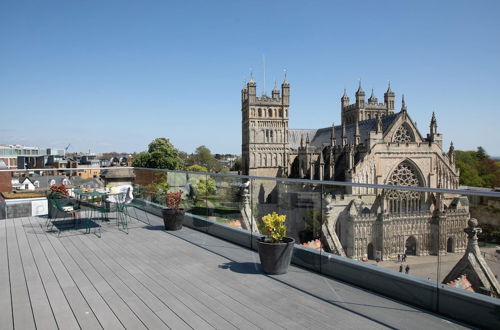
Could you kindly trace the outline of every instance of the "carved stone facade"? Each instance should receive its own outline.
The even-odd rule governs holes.
[[[453,144],[445,154],[442,149],[442,136],[437,131],[437,121],[433,113],[427,136],[423,137],[410,117],[403,96],[401,109],[398,113],[394,112],[395,95],[390,86],[384,94],[384,103],[379,103],[373,92],[367,103],[361,83],[357,91],[355,103],[351,104],[345,90],[341,100],[341,125],[317,129],[288,129],[290,86],[286,79],[281,86],[281,96],[275,85],[271,96],[256,97],[256,85],[252,78],[242,89],[242,117],[243,133],[242,152],[243,174],[259,176],[285,176],[295,178],[342,181],[357,183],[382,184],[415,187],[458,188],[459,173],[455,165]],[[442,254],[449,252],[464,252],[466,245],[466,237],[463,231],[469,217],[468,202],[466,198],[453,195],[436,195],[408,190],[379,190],[363,187],[345,187],[323,197],[325,204],[330,204],[328,215],[323,214],[324,222],[328,227],[323,230],[339,237],[327,241],[333,242],[340,241],[346,255],[354,259],[373,258],[390,259],[401,253],[417,255]],[[340,246],[330,246],[331,251],[339,251]],[[272,186],[265,194],[273,194]]]

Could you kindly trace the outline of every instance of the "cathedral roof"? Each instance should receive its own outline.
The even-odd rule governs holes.
[[[289,129],[288,133],[289,139],[289,147],[296,150],[300,145],[300,139],[302,135],[309,136],[311,146],[316,146],[318,147],[323,145],[330,144],[332,126],[324,128],[316,129]],[[377,120],[376,118],[367,120],[359,121],[359,125],[360,139],[362,142],[369,137],[369,131],[376,131]],[[381,118],[383,134],[387,130],[398,116],[400,114],[396,113]],[[356,123],[346,125],[346,134],[348,143],[351,143],[354,136]],[[341,140],[342,126],[340,125],[335,126],[335,137],[338,144]]]

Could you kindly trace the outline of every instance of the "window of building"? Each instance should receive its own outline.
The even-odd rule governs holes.
[[[421,192],[416,191],[394,190],[388,190],[386,193],[386,197],[388,201],[388,208],[391,213],[406,213],[420,210],[421,204]],[[388,185],[403,186],[423,186],[423,183],[419,176],[418,172],[413,165],[406,161],[404,161],[397,166],[388,178],[387,183]]]
[[[407,126],[408,125],[403,124],[398,128],[393,137],[393,142],[398,143],[408,143],[414,141],[413,135],[411,131]]]

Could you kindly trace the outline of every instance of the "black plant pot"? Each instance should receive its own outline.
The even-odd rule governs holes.
[[[258,241],[258,250],[262,269],[265,273],[273,275],[285,274],[290,264],[293,253],[294,243],[294,239],[290,237],[284,237],[283,242],[277,243],[266,242],[264,238]]]
[[[171,209],[163,209],[162,212],[163,219],[165,228],[165,230],[168,230],[173,231],[182,229],[183,221],[185,213],[185,209],[177,209],[179,210]]]

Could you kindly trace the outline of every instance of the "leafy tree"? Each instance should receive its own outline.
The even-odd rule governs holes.
[[[189,157],[188,162],[190,166],[195,164],[200,165],[206,168],[211,172],[218,172],[223,167],[218,161],[212,154],[211,152],[206,146],[202,145],[197,148],[193,154]]]
[[[206,178],[208,179],[200,179],[197,184],[196,186],[197,190],[197,197],[205,197],[209,195],[214,194],[216,191],[216,184],[215,180],[211,178]]]
[[[164,138],[157,138],[150,143],[148,147],[148,151],[139,153],[135,158],[133,162],[133,167],[142,167],[164,169],[172,169],[170,170],[180,169],[182,165],[182,161],[179,155],[179,151],[172,145],[168,139]]]
[[[484,148],[478,146],[477,151],[455,151],[456,160],[456,164],[460,171],[460,184],[479,187],[492,187],[500,185],[500,167],[489,157]]]

